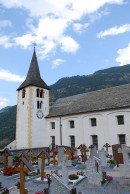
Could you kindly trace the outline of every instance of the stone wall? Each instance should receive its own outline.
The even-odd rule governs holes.
[[[57,175],[53,174],[52,177],[52,187],[54,190],[54,194],[71,194],[72,187],[62,182],[62,181]]]

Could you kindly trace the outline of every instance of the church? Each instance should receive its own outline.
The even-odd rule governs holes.
[[[123,85],[100,90],[63,98],[59,99],[51,106],[49,104],[49,93],[50,89],[41,77],[36,54],[35,49],[34,51],[28,72],[25,81],[21,84],[17,90],[18,92],[17,108],[16,125],[16,134],[15,147],[16,149],[38,147],[45,147],[51,145],[60,145],[77,147],[81,144],[85,144],[88,148],[91,145],[93,145],[100,149],[107,143],[111,145],[116,144],[125,144],[130,147],[130,84]]]

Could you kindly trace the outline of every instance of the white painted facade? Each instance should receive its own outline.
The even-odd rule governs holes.
[[[35,90],[39,89],[43,89],[44,88],[39,88],[34,86],[30,86],[25,88],[25,96],[23,99],[22,94],[22,88],[18,93],[17,111],[16,126],[16,145],[17,149],[20,148],[35,147],[39,147],[47,145],[46,132],[46,124],[45,115],[46,117],[49,113],[49,91],[46,89],[44,89],[44,97],[42,98],[37,97],[36,95],[37,91]],[[38,111],[42,111],[43,112],[43,116],[42,118],[38,118],[37,113]],[[42,103],[42,107],[40,108],[37,107],[37,101],[43,102]]]
[[[62,145],[71,146],[70,136],[75,136],[75,146],[77,147],[81,144],[86,144],[86,146],[91,146],[89,145],[93,144],[92,137],[93,135],[97,135],[98,143],[98,148],[101,149],[105,143],[109,143],[111,145],[120,143],[119,139],[119,135],[125,135],[125,140],[127,145],[130,146],[130,117],[130,108],[129,110],[123,109],[119,110],[109,111],[102,111],[94,113],[84,114],[74,115],[61,117],[61,121],[62,129],[61,127],[62,133]],[[56,117],[57,118],[47,119],[47,126],[48,136],[48,140],[51,140],[51,136],[55,136],[55,143],[60,146],[60,118]],[[118,125],[117,118],[120,115],[124,116],[124,124]],[[96,118],[97,123],[96,126],[91,126],[91,118]],[[70,120],[74,120],[74,128],[70,128]],[[55,122],[55,129],[51,129],[51,122]],[[49,145],[52,142],[48,142]]]

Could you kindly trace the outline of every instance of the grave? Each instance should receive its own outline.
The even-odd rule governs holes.
[[[86,170],[85,168],[86,172],[86,175],[88,179],[88,185],[95,186],[99,186],[97,187],[101,186],[102,176],[101,166],[100,161],[99,159],[93,156],[93,158],[89,158],[86,162]]]
[[[80,149],[81,153],[82,162],[85,162],[87,160],[87,156],[86,152],[88,152],[89,151],[84,144],[82,144],[77,148]]]
[[[66,153],[68,154],[68,160],[72,160],[73,156],[73,152],[72,147],[71,149],[70,147],[66,149],[65,152]]]
[[[130,151],[130,147],[129,149],[126,145],[122,145],[121,148],[118,149],[118,152],[123,154],[123,160],[124,164],[120,164],[119,166],[120,180],[119,182],[121,186],[125,187],[128,186],[130,187],[130,155],[129,157]]]
[[[20,183],[19,184],[20,194],[27,194],[28,192],[26,188],[25,187],[25,178],[24,173],[27,172],[25,173],[32,171],[34,171],[34,169],[26,159],[25,158],[20,160],[19,161],[13,169],[13,171],[16,170],[20,172]]]
[[[66,184],[68,184],[68,171],[66,165],[66,161],[62,161],[62,181]]]
[[[57,161],[56,160],[57,150],[54,146],[50,151],[52,153],[53,157],[53,163],[55,166]]]
[[[48,158],[50,158],[47,152],[43,150],[44,151],[40,151],[42,152],[36,157],[41,159],[41,180],[43,180],[45,176],[45,171],[44,173],[45,165],[45,160]]]
[[[62,163],[62,161],[64,153],[65,150],[63,146],[58,146],[58,157],[57,155],[58,159],[58,165],[61,165]]]
[[[106,158],[107,153],[104,149],[103,147],[99,152],[98,150],[99,157],[101,161],[101,166],[103,167],[107,167],[107,156]]]
[[[122,145],[121,148],[118,149],[118,153],[122,153],[123,155],[123,161],[125,165],[129,165],[130,163],[130,155],[129,157],[130,151],[130,147],[129,149],[126,145]]]
[[[96,147],[93,147],[90,151],[90,158],[92,159],[94,157],[99,158],[99,155],[98,155]]]

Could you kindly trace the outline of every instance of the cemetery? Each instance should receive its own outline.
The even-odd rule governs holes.
[[[108,154],[111,147],[107,142],[105,145],[103,145],[101,150],[97,150],[92,144],[87,149],[86,145],[81,144],[77,149],[72,147],[64,146],[46,147],[16,150],[13,150],[6,148],[4,150],[0,150],[0,194],[4,194],[8,193],[13,194],[67,194],[99,194],[97,193],[106,194],[130,194],[130,148],[125,145],[112,145],[113,155]]]

